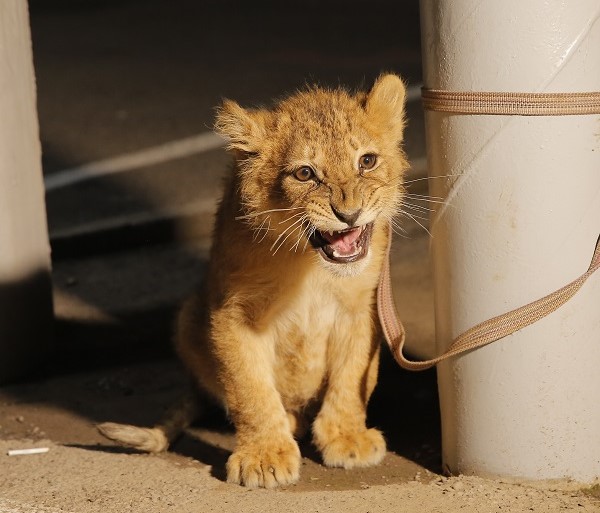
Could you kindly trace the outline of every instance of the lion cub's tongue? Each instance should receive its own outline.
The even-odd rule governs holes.
[[[326,232],[322,232],[323,237],[333,249],[337,253],[342,256],[349,255],[356,253],[356,242],[362,232],[362,228],[355,228],[350,230],[342,232],[333,232],[333,234]]]

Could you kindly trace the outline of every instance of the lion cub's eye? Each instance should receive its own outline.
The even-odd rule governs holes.
[[[302,166],[293,173],[294,177],[298,180],[302,182],[305,182],[310,180],[315,177],[315,173],[314,171],[311,167],[307,166]]]
[[[368,170],[372,169],[375,165],[377,161],[377,159],[376,155],[372,154],[366,154],[362,156],[361,156],[359,160],[359,169],[362,170]]]

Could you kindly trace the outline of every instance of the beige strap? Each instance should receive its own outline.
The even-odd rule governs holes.
[[[408,370],[423,370],[429,368],[446,359],[486,345],[515,332],[541,319],[557,309],[572,297],[589,277],[600,267],[600,237],[597,243],[590,267],[582,276],[559,290],[541,299],[476,325],[456,338],[445,353],[433,359],[422,361],[411,361],[406,359],[403,354],[405,339],[405,331],[395,309],[391,283],[389,257],[392,237],[391,226],[388,245],[377,293],[378,312],[384,335],[398,364]],[[423,105],[425,109],[448,113],[490,115],[534,115],[539,116],[600,114],[600,92],[578,93],[523,93],[501,92],[457,92],[422,88]]]
[[[422,88],[422,100],[424,109],[442,112],[464,114],[497,115],[548,116],[563,115],[579,115],[600,114],[600,92],[568,93],[529,93],[507,92],[459,92]]]
[[[394,357],[400,366],[408,370],[425,370],[450,357],[458,355],[483,346],[500,339],[536,322],[556,310],[571,298],[594,272],[600,268],[600,238],[598,239],[592,261],[587,271],[578,278],[564,287],[536,301],[476,325],[456,338],[445,353],[435,358],[424,361],[412,361],[405,358],[403,351],[405,340],[405,330],[397,314],[392,293],[389,258],[392,237],[390,232],[386,254],[377,292],[377,301],[379,317],[385,338]]]

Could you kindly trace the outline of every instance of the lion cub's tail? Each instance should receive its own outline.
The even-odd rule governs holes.
[[[195,394],[189,393],[183,397],[168,409],[160,422],[152,428],[147,428],[108,422],[97,425],[99,432],[106,437],[122,445],[142,451],[155,453],[165,451],[169,446],[199,415],[199,403],[198,398]]]

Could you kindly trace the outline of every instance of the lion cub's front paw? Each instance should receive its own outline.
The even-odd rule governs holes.
[[[322,441],[318,444],[322,454],[325,465],[333,467],[341,467],[348,469],[355,467],[362,467],[379,464],[386,454],[386,444],[381,432],[375,429],[366,429],[361,431],[355,431],[341,432],[327,441]]]
[[[253,488],[259,487],[272,488],[282,485],[292,484],[298,480],[301,456],[298,446],[294,440],[290,439],[283,442],[267,441],[259,444],[255,443],[240,446],[229,458],[227,464],[227,482],[240,484]]]

